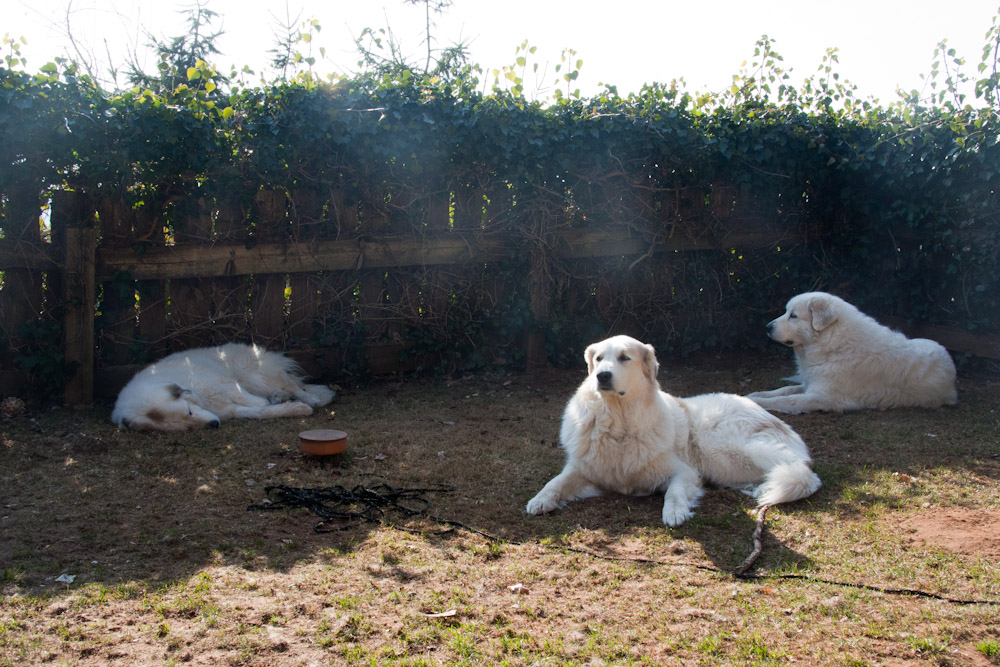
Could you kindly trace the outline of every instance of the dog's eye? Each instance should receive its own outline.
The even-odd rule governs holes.
[[[789,319],[797,319],[797,314],[794,312],[790,313],[789,314]]]
[[[622,363],[624,363],[630,360],[630,359],[627,355],[623,354],[618,357],[618,361]]]
[[[596,361],[600,362],[601,361],[603,360],[603,355],[600,355],[596,357]]]

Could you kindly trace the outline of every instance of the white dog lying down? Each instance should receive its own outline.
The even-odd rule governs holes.
[[[234,418],[260,419],[311,415],[314,407],[328,404],[335,396],[334,391],[324,386],[303,384],[296,362],[281,354],[253,345],[232,343],[212,348],[199,348],[172,354],[138,372],[119,394],[110,419],[120,427],[141,430],[178,431],[196,427],[217,428],[222,420]]]
[[[760,506],[799,500],[814,493],[822,484],[811,468],[811,460],[804,442],[790,427],[746,398],[730,394],[707,394],[681,400],[661,391],[657,381],[658,365],[653,347],[626,336],[617,336],[589,346],[585,352],[589,374],[565,408],[559,437],[567,457],[562,472],[546,484],[525,508],[530,515],[550,512],[570,501],[598,495],[603,489],[636,496],[664,492],[662,522],[675,527],[690,518],[703,492],[702,480],[743,490],[757,499]]]
[[[785,314],[767,324],[769,337],[794,349],[798,372],[790,379],[800,383],[769,391],[750,393],[748,397],[767,409],[788,413],[800,413],[819,410],[838,412],[866,408],[882,409],[903,406],[936,407],[957,402],[955,365],[947,350],[936,342],[926,339],[910,339],[881,325],[838,297],[823,292],[811,292],[795,296],[788,302]]]

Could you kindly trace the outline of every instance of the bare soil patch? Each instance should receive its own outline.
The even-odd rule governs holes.
[[[901,522],[902,531],[914,542],[925,546],[932,545],[956,552],[1000,559],[1000,510],[976,510],[955,508],[932,511],[926,510]]]

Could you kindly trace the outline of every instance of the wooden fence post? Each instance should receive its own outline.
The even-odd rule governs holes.
[[[65,363],[77,364],[76,372],[66,385],[64,392],[64,401],[70,405],[88,404],[93,401],[94,389],[95,347],[94,325],[96,292],[95,262],[96,248],[96,238],[92,214],[83,208],[86,198],[78,192],[60,191],[53,195],[53,228],[60,226],[65,239],[65,252],[62,282],[65,308]]]
[[[286,275],[282,273],[254,276],[251,291],[252,325],[253,338],[255,342],[272,347],[283,347],[283,338]],[[258,192],[254,200],[257,217],[258,242],[288,242],[287,198],[284,191],[274,190],[263,190]]]
[[[228,275],[210,279],[211,297],[210,309],[213,320],[211,344],[220,344],[237,340],[248,328],[248,316],[246,304],[250,289],[249,275]],[[246,246],[248,231],[248,213],[244,200],[227,194],[214,201],[216,208],[214,243],[222,245],[239,244]],[[230,260],[226,273],[237,269],[234,261]]]
[[[213,343],[210,325],[212,320],[210,280],[194,277],[172,280],[169,285],[171,305],[171,347],[173,351],[205,346]],[[185,245],[205,246],[211,242],[212,221],[210,212],[201,199],[188,198],[183,202],[180,219],[175,222],[174,237],[178,246]]]
[[[382,342],[387,335],[387,318],[383,308],[385,304],[385,268],[369,269],[362,264],[359,276],[359,310],[362,321],[368,326],[365,335],[367,344],[377,341]],[[384,234],[389,222],[388,214],[380,200],[381,195],[378,189],[365,193],[360,203],[360,217],[359,232],[364,236],[358,241],[363,254],[367,240],[363,237],[369,235],[377,239],[379,235]]]
[[[136,311],[135,284],[124,275],[114,275],[103,281],[101,307],[103,324],[100,343],[103,362],[112,365],[129,364],[135,362],[129,346],[134,343],[136,332]],[[104,195],[96,202],[100,223],[101,249],[126,248],[132,245],[136,212],[120,196]]]
[[[319,317],[319,299],[318,294],[321,285],[320,276],[316,273],[292,273],[289,278],[291,290],[291,299],[288,311],[288,329],[291,336],[302,341],[311,341],[315,336],[314,324]],[[294,216],[291,223],[295,242],[304,245],[309,245],[319,237],[319,224],[323,216],[323,206],[325,202],[320,199],[318,191],[311,189],[297,189],[292,192]]]
[[[22,338],[21,327],[34,321],[43,310],[43,282],[41,272],[31,268],[13,268],[5,271],[0,296],[0,327],[6,335],[10,345],[9,350],[2,354],[4,365],[12,365],[17,353],[27,343]],[[33,179],[25,182],[16,182],[7,188],[3,193],[6,198],[3,225],[4,238],[20,243],[27,247],[41,247],[40,224],[41,205],[39,193],[40,187]]]
[[[529,291],[530,307],[534,322],[527,335],[525,354],[528,368],[535,369],[546,366],[548,362],[545,341],[551,314],[552,289],[554,284],[551,273],[551,230],[543,211],[536,211],[531,222],[533,235],[529,242],[534,244],[529,253]]]
[[[131,358],[130,363],[151,361],[162,356],[168,351],[167,320],[167,309],[168,297],[166,280],[144,280],[134,282],[138,299],[138,340],[142,342],[146,354],[138,359]],[[161,208],[147,204],[136,211],[134,228],[136,236],[143,239],[152,247],[162,247],[164,243],[164,233]]]

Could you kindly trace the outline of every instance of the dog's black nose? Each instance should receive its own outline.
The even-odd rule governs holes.
[[[610,384],[612,377],[612,373],[609,371],[600,371],[596,376],[597,380],[600,385],[606,385]]]
[[[773,328],[773,322],[770,322],[766,324],[766,331],[770,334]]]
[[[220,424],[219,420],[215,419],[211,420],[213,421],[208,422],[207,427],[212,429],[216,429],[218,428]]]

